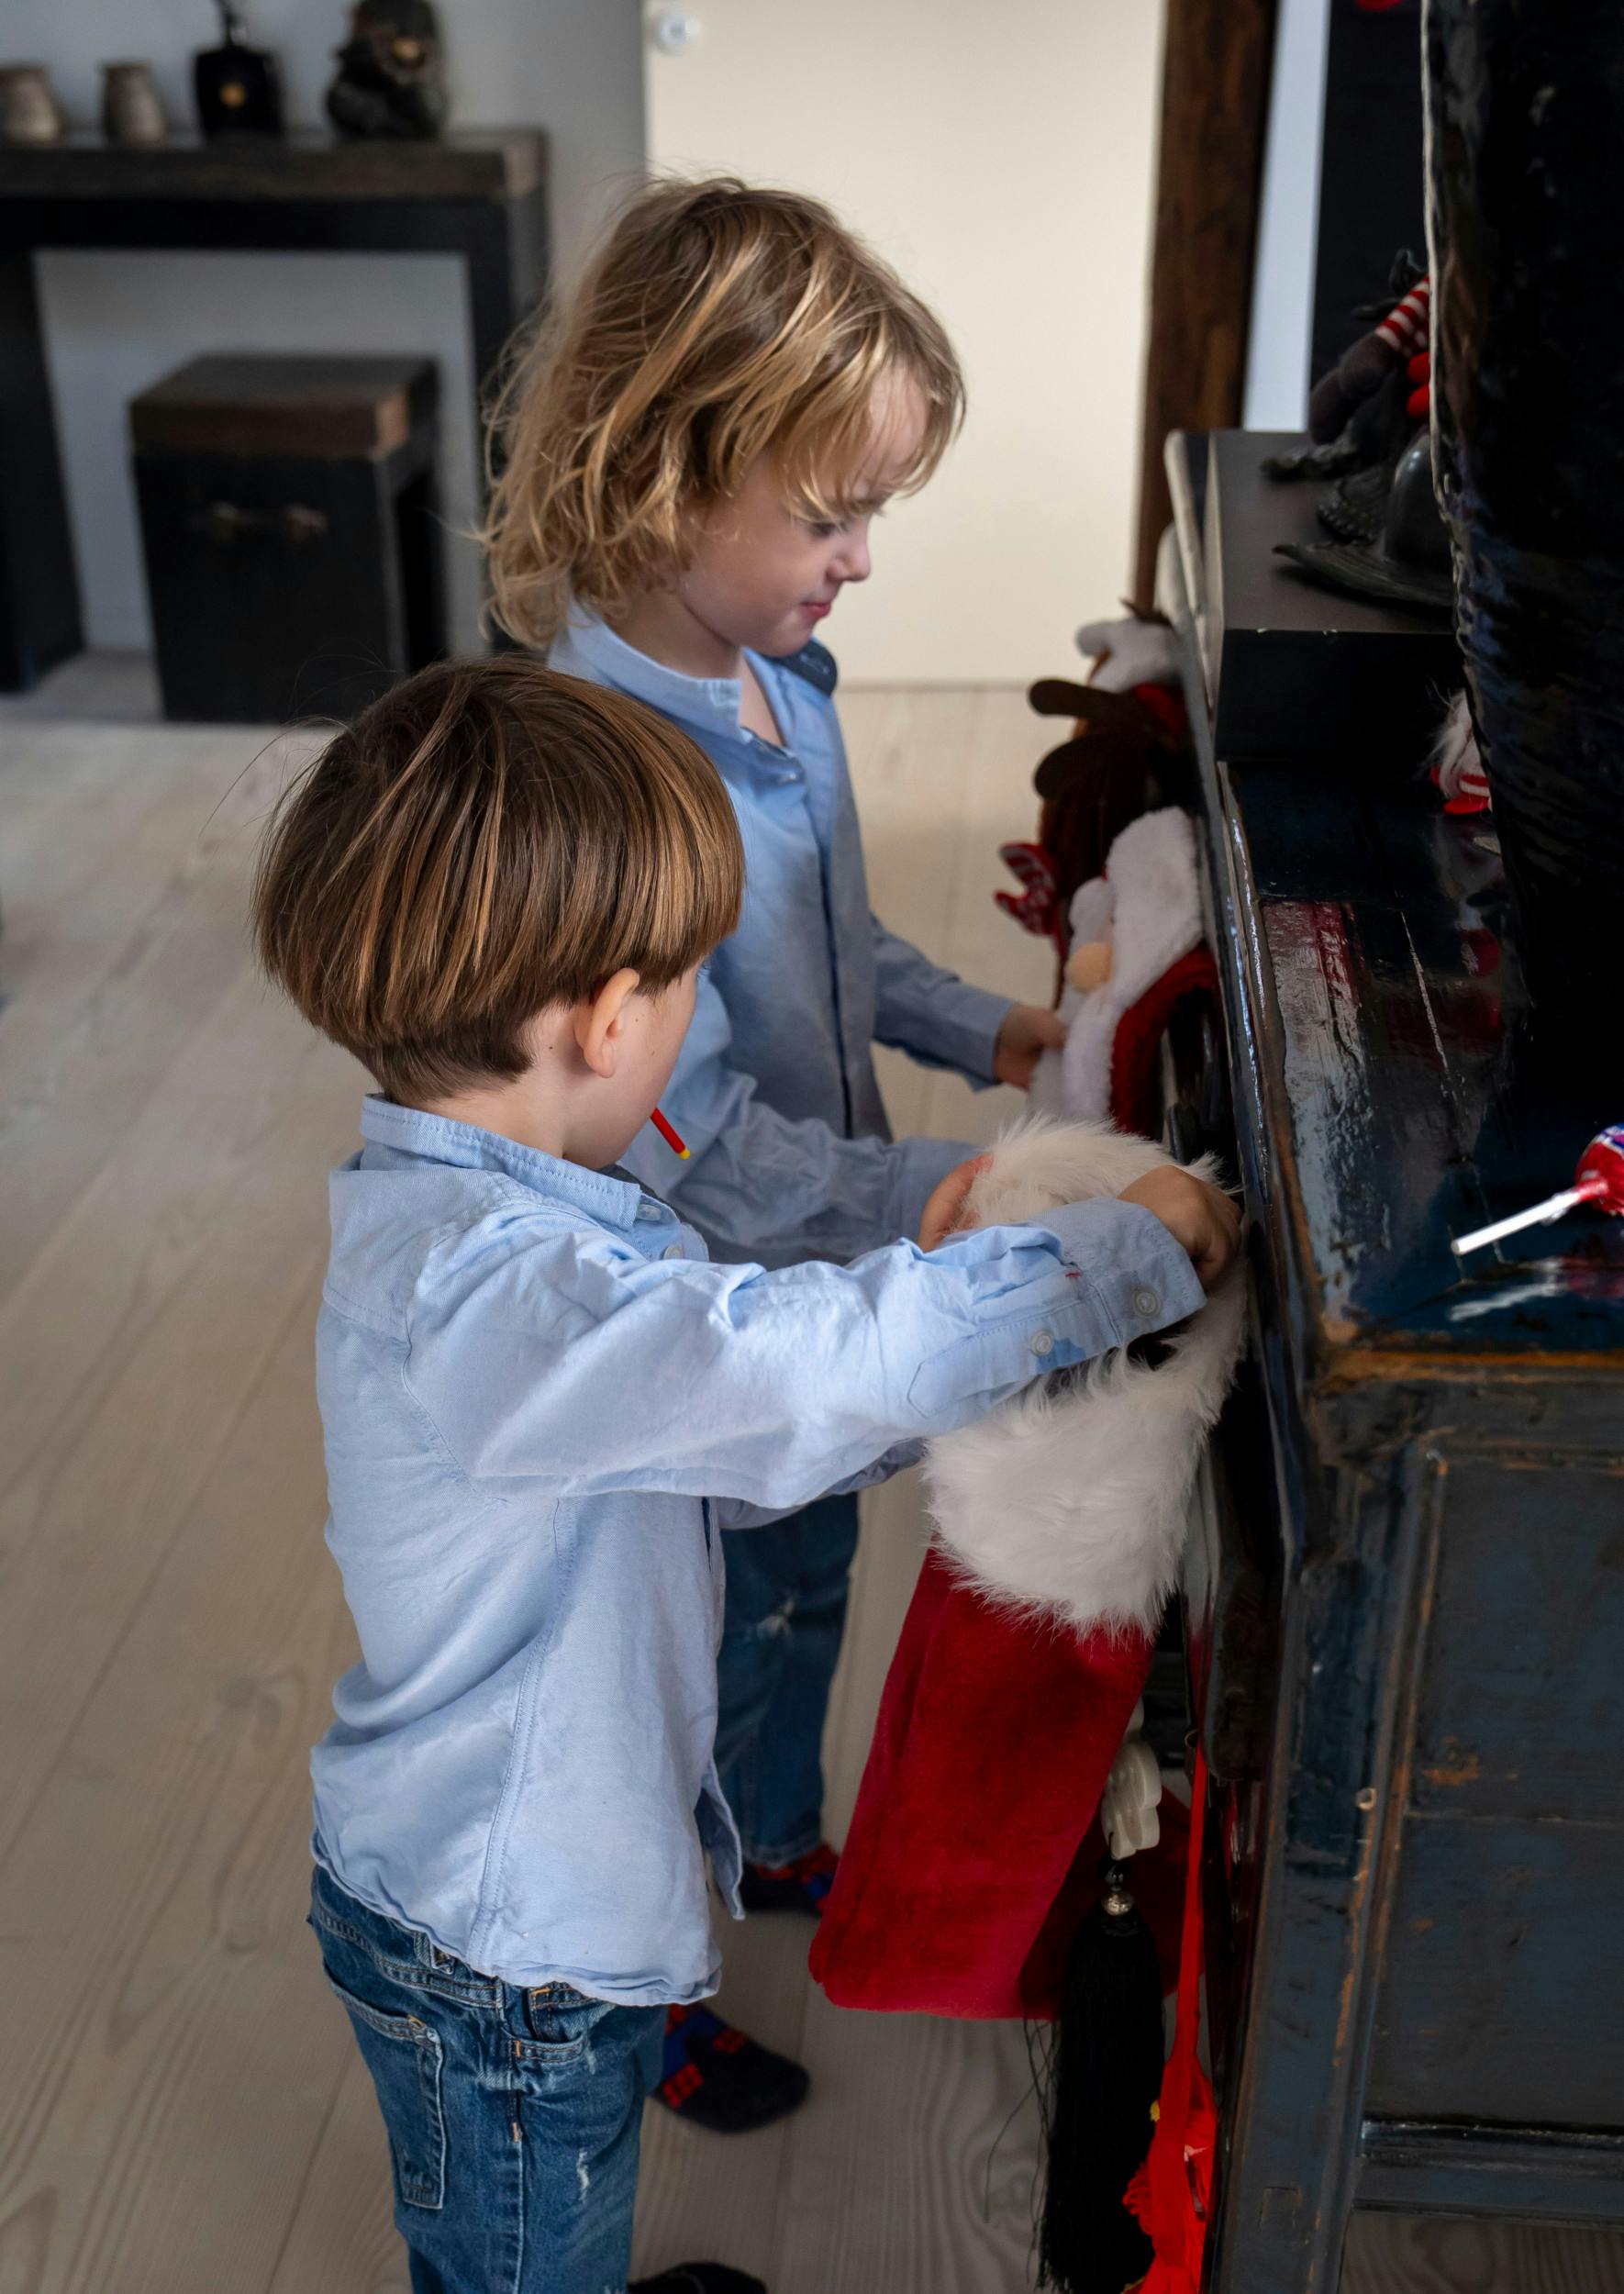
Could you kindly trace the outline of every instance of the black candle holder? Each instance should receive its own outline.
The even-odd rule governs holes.
[[[200,129],[206,139],[236,135],[279,136],[284,130],[284,108],[280,72],[275,55],[250,46],[244,40],[242,17],[231,0],[217,0],[222,21],[222,46],[197,52],[194,59],[194,89]]]

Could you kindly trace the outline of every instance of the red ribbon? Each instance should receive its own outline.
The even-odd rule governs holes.
[[[1204,1756],[1196,1750],[1174,2043],[1156,2110],[1156,2126],[1147,2158],[1129,2185],[1125,2201],[1152,2242],[1156,2255],[1138,2294],[1200,2294],[1203,2255],[1209,2215],[1217,2119],[1211,2086],[1198,2061],[1199,1989],[1204,1957],[1201,1862],[1207,1785]]]

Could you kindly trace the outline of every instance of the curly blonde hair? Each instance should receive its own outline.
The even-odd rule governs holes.
[[[791,508],[815,520],[841,519],[861,505],[862,467],[873,451],[876,394],[897,374],[912,384],[924,416],[918,449],[893,491],[914,492],[932,474],[963,415],[963,381],[940,322],[820,202],[796,194],[717,179],[658,181],[640,191],[611,229],[572,303],[517,355],[496,406],[488,444],[494,489],[485,529],[495,620],[520,643],[545,648],[561,626],[573,596],[601,614],[681,570],[691,544],[694,510],[733,495],[762,453],[777,457]]]

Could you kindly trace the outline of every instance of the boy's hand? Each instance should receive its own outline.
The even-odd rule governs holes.
[[[1236,1204],[1222,1191],[1174,1167],[1162,1167],[1151,1172],[1121,1191],[1120,1198],[1150,1208],[1187,1253],[1205,1288],[1210,1290],[1235,1259],[1240,1242],[1240,1215]]]
[[[975,1177],[989,1164],[990,1156],[984,1154],[967,1160],[950,1172],[937,1186],[928,1201],[921,1219],[918,1241],[921,1250],[930,1251],[958,1226],[964,1199]]]
[[[1007,1012],[995,1041],[994,1071],[996,1081],[1023,1089],[1029,1088],[1039,1057],[1046,1049],[1059,1050],[1065,1041],[1066,1030],[1056,1012],[1047,1008],[1016,1004]]]

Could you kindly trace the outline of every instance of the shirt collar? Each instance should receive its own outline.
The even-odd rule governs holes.
[[[740,724],[741,684],[738,678],[695,678],[654,662],[622,640],[599,618],[578,605],[572,607],[562,637],[550,656],[551,665],[568,674],[572,654],[595,681],[605,683],[685,725],[739,739],[746,738]],[[747,657],[770,696],[783,729],[784,712],[770,661],[751,653]]]
[[[484,1129],[369,1096],[363,1099],[360,1129],[365,1140],[443,1164],[499,1171],[552,1199],[583,1210],[600,1222],[628,1229],[635,1224],[644,1195],[636,1181],[573,1164]]]

